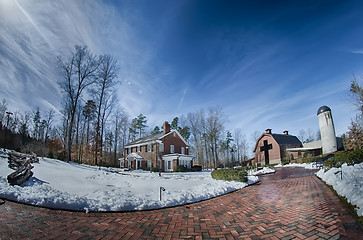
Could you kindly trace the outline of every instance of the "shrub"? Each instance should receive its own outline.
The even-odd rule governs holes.
[[[47,158],[49,158],[53,159],[54,157],[54,155],[52,151],[48,151]]]
[[[202,171],[202,166],[197,165],[193,165],[195,166],[192,166],[191,171],[195,172],[196,171]]]
[[[363,149],[362,149],[351,152],[342,152],[335,154],[335,156],[334,157],[329,159],[324,162],[324,166],[331,168],[332,167],[341,167],[342,164],[347,163],[348,165],[352,165],[356,164],[361,163],[363,162]]]
[[[221,170],[216,170],[212,171],[211,175],[213,179],[219,180],[232,181],[247,182],[247,172],[242,170],[232,169],[219,169]]]
[[[177,168],[176,172],[187,172],[188,170],[188,168],[183,165],[178,165]]]
[[[158,172],[161,170],[159,168],[155,167],[151,167],[151,170],[150,168],[148,169],[152,172]]]

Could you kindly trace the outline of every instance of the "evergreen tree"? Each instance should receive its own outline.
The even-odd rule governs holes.
[[[170,124],[171,129],[176,130],[178,129],[178,125],[179,119],[180,118],[176,117],[172,120],[171,126]]]
[[[155,135],[161,133],[162,132],[158,126],[155,126],[153,130],[153,131],[150,132],[151,135]]]

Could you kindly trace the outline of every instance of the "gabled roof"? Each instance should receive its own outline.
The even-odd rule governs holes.
[[[275,134],[263,133],[259,138],[256,143],[255,147],[253,151],[254,152],[256,151],[258,144],[259,141],[265,136],[270,136],[281,146],[303,146],[301,142],[296,136],[283,134]]]
[[[141,138],[138,139],[125,145],[125,147],[128,147],[141,145],[146,144],[151,142],[152,143],[155,141],[159,140],[159,141],[163,138],[170,134],[175,132],[179,137],[185,144],[186,145],[188,145],[184,138],[183,138],[177,130],[171,130],[171,131],[165,134],[161,133],[145,137]]]
[[[160,139],[163,135],[163,133],[158,133],[160,134],[157,134],[141,138],[138,139],[125,145],[126,146],[139,145],[145,143],[146,143]]]
[[[279,134],[271,134],[274,139],[275,139],[278,144],[283,146],[290,145],[302,145],[301,141],[295,136],[291,135]]]

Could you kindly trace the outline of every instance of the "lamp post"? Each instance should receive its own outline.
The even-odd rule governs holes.
[[[9,126],[10,115],[14,115],[13,114],[12,112],[6,112],[7,116],[7,123],[5,131],[4,142],[4,153],[5,151],[7,143],[6,145],[7,142],[6,141],[8,128]]]

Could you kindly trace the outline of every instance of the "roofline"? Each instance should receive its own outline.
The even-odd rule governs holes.
[[[158,139],[154,140],[151,140],[140,143],[130,145],[126,144],[125,147],[126,148],[135,147],[147,145],[149,143],[161,143],[162,141]]]
[[[270,136],[276,141],[273,137],[272,134],[266,133],[262,133],[262,135],[257,139],[253,152],[255,152],[257,148],[258,143],[262,137],[263,138],[265,136]]]
[[[128,144],[125,145],[125,148],[136,147],[146,145],[149,143],[162,143],[162,141],[161,139],[174,132],[175,132],[187,147],[189,147],[189,146],[185,140],[180,134],[178,131],[173,129],[169,132],[163,135],[157,139],[153,140],[151,140],[140,143],[130,145]]]
[[[187,142],[185,140],[180,134],[178,131],[173,129],[174,130],[172,130],[169,132],[165,134],[159,138],[160,140],[173,132],[176,132],[180,138],[184,143],[187,147],[188,146]]]
[[[286,151],[292,151],[307,150],[305,151],[312,150],[317,150],[322,148],[320,147],[313,147],[309,148],[286,148]]]

